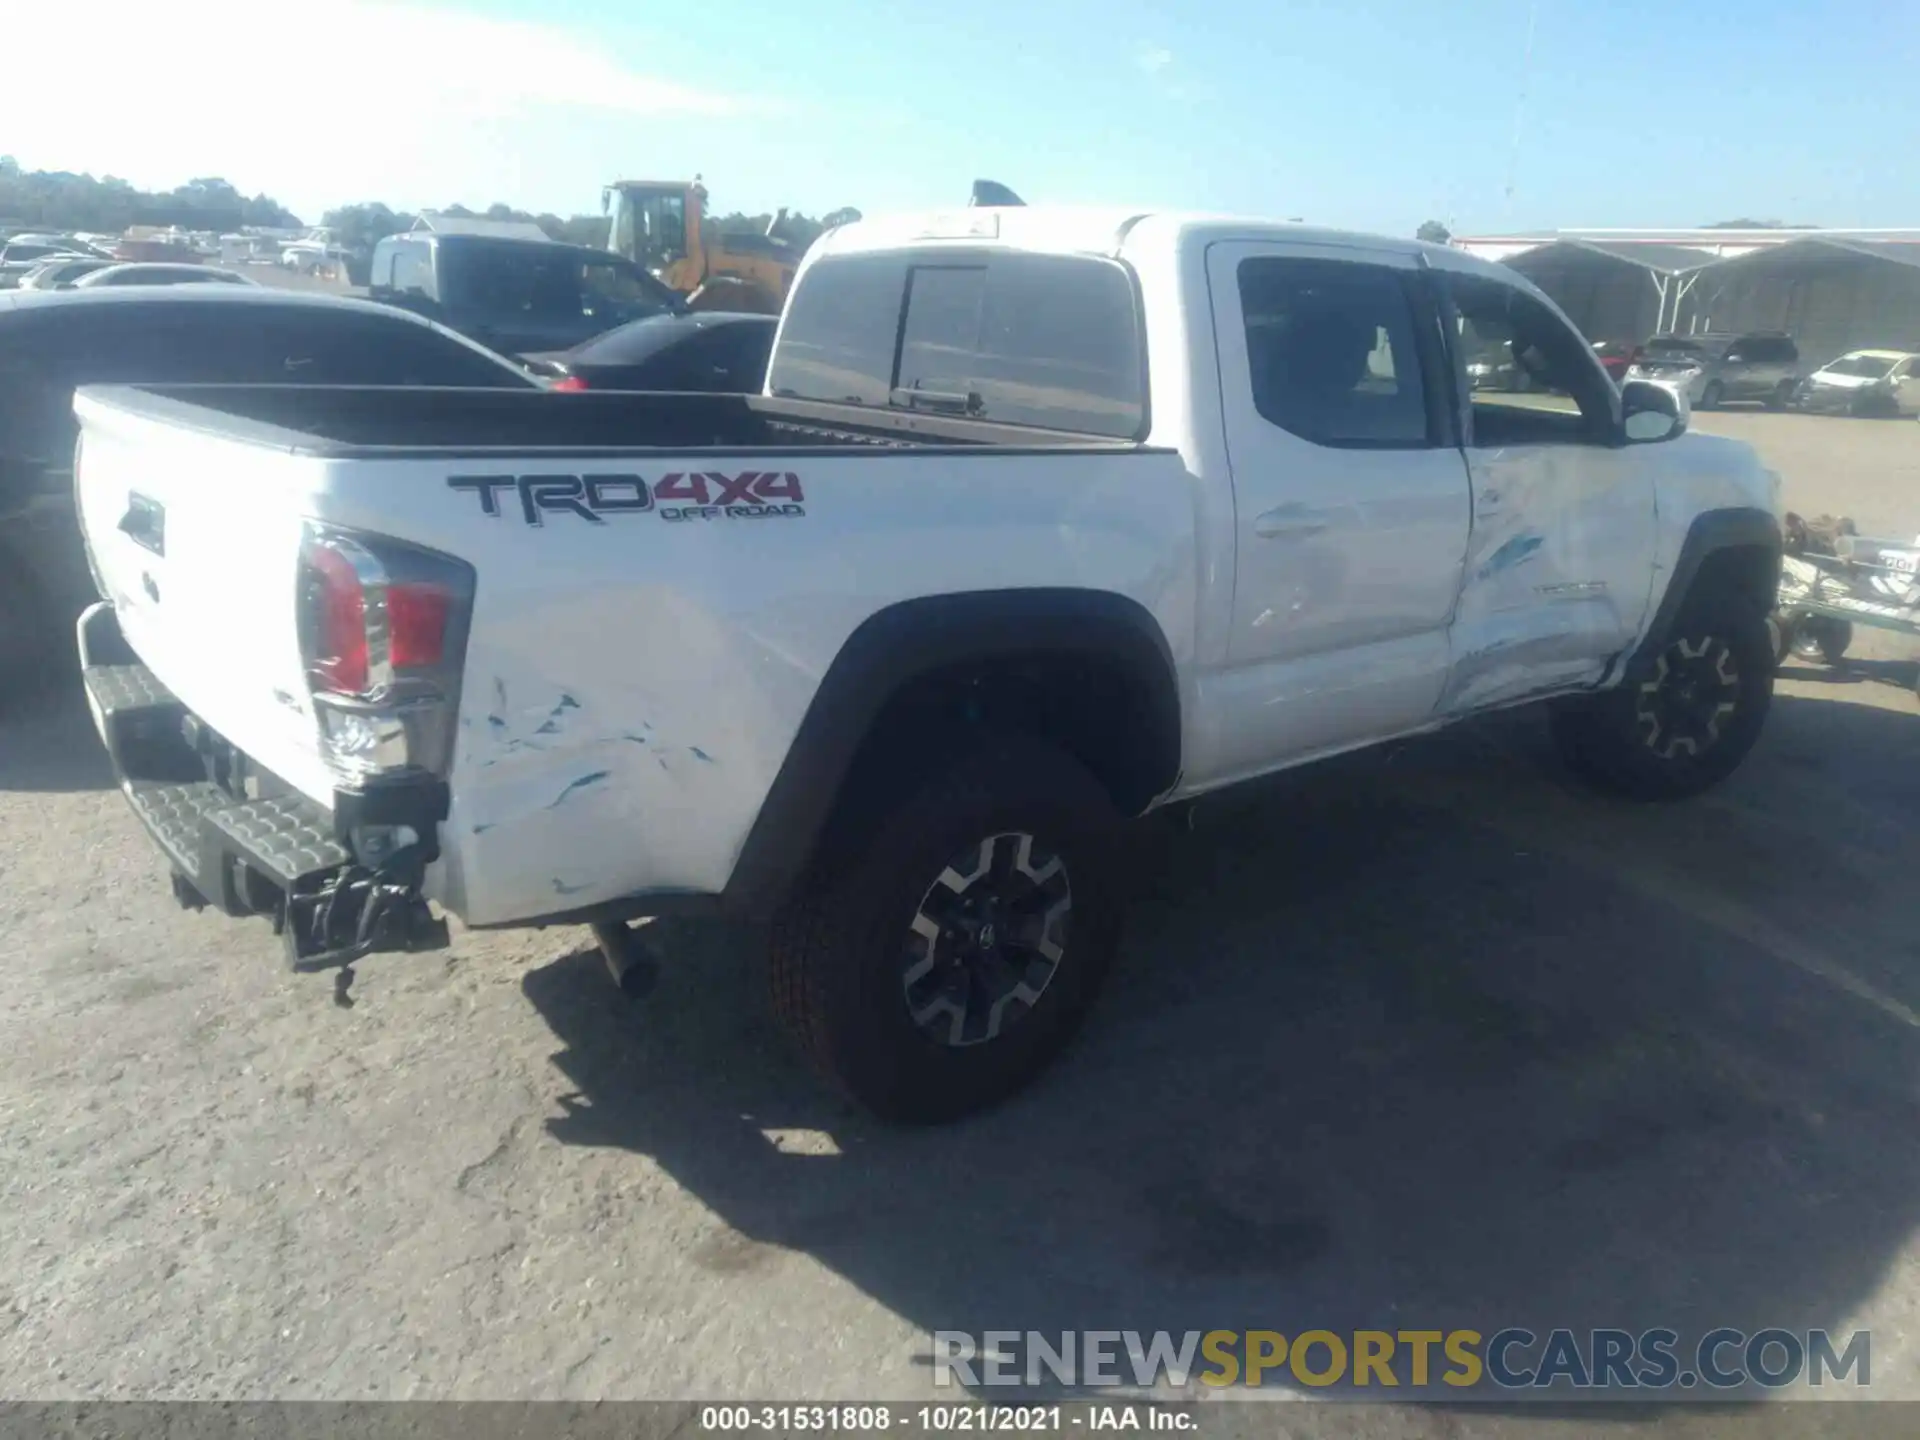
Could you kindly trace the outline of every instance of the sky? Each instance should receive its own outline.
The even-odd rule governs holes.
[[[1401,235],[1434,218],[1467,235],[1552,227],[1693,225],[1740,217],[1847,226],[1920,225],[1920,22],[1908,1],[1746,0],[1736,7],[1653,0],[968,0],[952,5],[632,0],[244,0],[187,9],[146,0],[90,0],[82,7],[27,4],[6,19],[7,81],[0,89],[0,149],[28,168],[108,173],[154,189],[209,175],[276,197],[311,223],[334,204],[381,199],[399,209],[502,202],[537,212],[596,213],[602,184],[614,178],[703,180],[718,211],[943,208],[963,203],[974,177],[999,179],[1028,200],[1235,211]]]

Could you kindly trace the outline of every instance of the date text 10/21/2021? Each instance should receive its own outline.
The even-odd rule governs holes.
[[[1071,1406],[1051,1405],[1018,1406],[983,1404],[889,1404],[715,1405],[701,1407],[700,1426],[703,1433],[759,1432],[772,1434],[918,1432],[931,1434],[1090,1431],[1122,1431],[1191,1432],[1199,1426],[1193,1408],[1139,1403],[1082,1403]]]

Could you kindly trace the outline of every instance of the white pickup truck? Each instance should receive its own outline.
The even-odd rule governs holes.
[[[940,1119],[1004,1096],[1051,1058],[1086,1008],[1116,947],[1124,896],[1122,819],[1251,777],[1521,702],[1548,699],[1563,753],[1592,782],[1640,797],[1686,796],[1721,780],[1756,742],[1772,692],[1768,622],[1780,566],[1776,479],[1739,443],[1687,434],[1685,401],[1651,383],[1616,389],[1567,319],[1521,276],[1449,249],[1253,220],[1008,208],[852,224],[817,243],[796,279],[762,396],[257,388],[83,389],[77,491],[99,593],[78,636],[96,719],[135,810],[166,853],[181,902],[270,916],[301,968],[445,941],[429,900],[476,928],[588,922],[615,953],[632,919],[718,908],[772,915],[774,998],[808,1055],[843,1089],[890,1117]],[[1473,390],[1466,360],[1498,348],[1531,375],[1526,395]]]

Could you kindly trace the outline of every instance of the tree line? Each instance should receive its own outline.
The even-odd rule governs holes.
[[[117,234],[134,225],[173,226],[188,230],[226,232],[245,226],[298,227],[298,217],[265,193],[247,198],[224,178],[198,177],[168,192],[142,191],[121,178],[68,172],[25,171],[12,156],[0,156],[0,223],[18,229]]]
[[[453,217],[536,223],[552,240],[602,249],[607,244],[609,219],[602,214],[576,214],[565,218],[550,212],[532,213],[497,202],[479,211],[455,203],[433,212]],[[331,230],[335,242],[351,250],[366,250],[383,237],[413,229],[418,213],[394,209],[382,202],[362,202],[327,211],[320,222]],[[803,214],[787,213],[777,233],[802,252],[825,230],[860,218],[860,211],[845,206],[816,219]],[[743,233],[765,234],[776,217],[771,213],[749,214],[738,212],[704,216],[703,231],[709,237]]]
[[[0,156],[0,226],[24,230],[120,234],[132,225],[171,226],[193,231],[232,232],[244,227],[301,228],[302,219],[265,193],[248,198],[224,178],[202,176],[166,192],[145,191],[118,177],[23,169],[12,156]],[[454,203],[440,212],[453,216],[534,222],[554,240],[600,248],[606,244],[608,223],[606,215],[533,213],[496,202],[479,211]],[[351,249],[369,249],[379,238],[412,229],[417,215],[377,202],[366,202],[329,209],[319,222],[333,229],[337,241]],[[778,232],[801,251],[830,226],[859,218],[859,211],[844,207],[817,219],[793,212],[787,215]],[[705,217],[707,234],[765,233],[774,216],[736,212]]]

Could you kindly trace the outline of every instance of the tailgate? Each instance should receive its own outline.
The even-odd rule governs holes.
[[[295,607],[304,518],[324,477],[324,462],[247,438],[243,427],[229,427],[218,413],[129,389],[82,389],[74,402],[82,433],[76,464],[76,501],[97,587],[115,609],[126,641],[165,687],[209,727],[293,787],[317,801],[330,804],[335,780],[323,759],[305,679]]]

